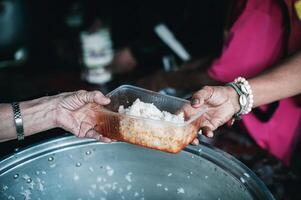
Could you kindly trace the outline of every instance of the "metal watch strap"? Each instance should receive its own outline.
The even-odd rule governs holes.
[[[24,134],[23,121],[20,109],[19,103],[18,102],[14,102],[11,104],[12,106],[14,116],[14,120],[16,128],[17,138],[19,141],[22,140],[24,140]]]

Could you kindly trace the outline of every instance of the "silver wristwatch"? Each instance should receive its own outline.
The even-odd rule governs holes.
[[[17,138],[19,141],[22,140],[24,140],[24,134],[23,121],[20,109],[19,103],[18,102],[14,102],[11,104],[12,106],[14,116],[14,120],[16,128]]]

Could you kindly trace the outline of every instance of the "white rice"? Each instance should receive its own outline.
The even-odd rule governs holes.
[[[125,114],[134,116],[148,118],[150,119],[161,120],[176,123],[183,123],[184,121],[184,113],[182,112],[176,115],[170,113],[166,111],[160,111],[154,104],[150,103],[145,103],[141,101],[139,100],[141,99],[136,99],[134,103],[130,106],[128,108],[124,108],[124,106],[120,105],[118,112],[122,114]]]

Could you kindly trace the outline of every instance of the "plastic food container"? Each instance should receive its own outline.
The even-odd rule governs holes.
[[[100,111],[101,113],[97,120],[97,126],[94,128],[104,136],[113,139],[163,151],[173,153],[178,153],[194,139],[197,137],[197,133],[202,122],[202,116],[206,110],[204,107],[197,110],[191,108],[189,101],[182,99],[162,94],[136,87],[127,85],[123,85],[106,95],[112,100],[110,104]],[[185,122],[181,123],[176,123],[133,116],[118,113],[118,108],[122,105],[126,108],[132,105],[137,98],[146,103],[152,103],[162,111],[167,111],[174,114],[184,111]],[[190,117],[186,114],[190,108]]]

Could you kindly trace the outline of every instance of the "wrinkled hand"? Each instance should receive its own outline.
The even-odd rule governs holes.
[[[92,113],[87,111],[88,108],[86,108],[89,103],[95,103],[99,105],[105,105],[110,103],[110,99],[104,96],[101,92],[97,91],[89,92],[82,90],[76,92],[72,92],[62,93],[56,96],[54,96],[56,105],[55,117],[56,121],[56,126],[64,129],[72,133],[78,137],[83,137],[94,138],[104,142],[111,142],[111,140],[102,136],[102,135],[94,130],[95,126],[96,126],[95,121],[95,115]]]
[[[226,86],[216,86],[212,87],[210,86],[206,86],[194,94],[192,98],[191,103],[192,107],[196,109],[204,105],[208,107],[208,111],[203,115],[204,120],[201,126],[202,134],[208,137],[213,137],[213,131],[224,124],[231,120],[234,114],[238,112],[240,108],[238,101],[238,96],[234,89]],[[194,140],[192,144],[198,144],[198,140]]]

